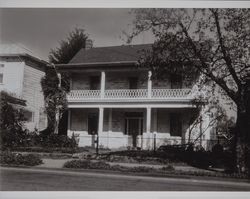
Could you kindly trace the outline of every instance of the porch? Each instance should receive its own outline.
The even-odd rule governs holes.
[[[135,102],[139,101],[146,102],[154,101],[163,102],[167,102],[171,101],[178,102],[190,102],[194,98],[194,94],[192,91],[192,87],[193,85],[181,79],[176,78],[172,78],[163,80],[152,80],[151,77],[152,76],[151,71],[141,71],[137,70],[133,71],[127,70],[123,71],[112,71],[112,70],[108,72],[106,71],[86,72],[72,73],[70,80],[70,91],[67,97],[68,103],[89,102],[121,102],[128,101]]]
[[[149,107],[139,108],[106,108],[101,107],[97,108],[71,108],[69,112],[68,123],[68,136],[75,135],[79,136],[79,146],[86,146],[95,147],[97,136],[99,140],[99,146],[103,148],[125,149],[130,148],[137,148],[153,150],[155,146],[157,149],[160,145],[173,144],[184,144],[187,140],[187,134],[189,126],[189,122],[194,110],[193,108],[153,108]]]
[[[67,98],[69,102],[74,102],[83,101],[81,102],[92,100],[98,101],[102,100],[109,101],[117,101],[126,100],[139,101],[141,100],[146,101],[150,100],[157,101],[157,100],[164,101],[168,101],[175,100],[173,101],[184,100],[189,101],[193,98],[192,97],[191,89],[151,89],[150,91],[147,89],[119,89],[114,90],[104,90],[102,93],[101,90],[71,90]]]

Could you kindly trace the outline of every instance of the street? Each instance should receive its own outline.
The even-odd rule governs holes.
[[[159,177],[137,176],[122,174],[99,173],[95,172],[87,171],[52,170],[43,169],[21,168],[9,168],[1,167],[1,185],[0,189],[3,191],[250,191],[250,183],[244,182],[220,181],[201,179],[187,179],[175,178]]]

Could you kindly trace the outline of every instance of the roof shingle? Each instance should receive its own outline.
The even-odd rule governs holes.
[[[140,57],[140,53],[143,49],[147,50],[151,49],[152,44],[143,44],[139,45],[124,45],[120,46],[100,47],[92,48],[87,50],[85,49],[81,49],[73,58],[73,59],[69,62],[74,64],[77,63],[93,63],[106,62],[104,63],[113,62],[134,61],[138,61],[139,57]]]

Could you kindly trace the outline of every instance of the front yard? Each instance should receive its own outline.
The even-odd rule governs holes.
[[[118,151],[114,152],[100,151],[100,155],[96,155],[94,150],[86,149],[80,149],[84,152],[76,153],[60,153],[56,152],[50,153],[22,152],[2,153],[1,158],[1,166],[35,166],[41,168],[47,168],[62,169],[60,168],[71,169],[98,170],[107,172],[113,172],[132,173],[149,175],[166,176],[199,176],[227,178],[247,179],[248,177],[243,174],[227,173],[224,168],[213,168],[212,166],[204,167],[204,165],[200,166],[195,166],[189,161],[188,154],[184,152],[182,155],[161,152],[145,151]],[[24,160],[26,156],[31,161]]]

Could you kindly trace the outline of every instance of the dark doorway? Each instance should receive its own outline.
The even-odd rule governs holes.
[[[129,125],[128,123],[128,129],[129,135],[133,136],[132,137],[132,141],[133,147],[137,147],[137,137],[139,134],[139,119],[129,119],[128,121]]]
[[[126,113],[125,114],[126,119],[125,122],[125,130],[126,134],[131,136],[132,138],[132,146],[134,147],[138,147],[138,142],[137,144],[138,139],[138,135],[141,135],[143,131],[143,113],[141,112],[128,112]]]
[[[91,76],[90,79],[90,90],[99,90],[100,88],[100,77],[98,76]]]
[[[94,147],[95,147],[95,142],[96,136],[98,132],[98,117],[97,113],[90,113],[88,116],[88,134],[92,136],[91,142],[91,146]]]
[[[97,134],[98,128],[98,117],[97,113],[90,113],[88,116],[88,134],[93,135]]]

